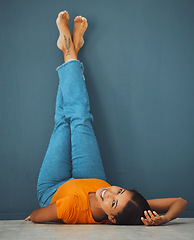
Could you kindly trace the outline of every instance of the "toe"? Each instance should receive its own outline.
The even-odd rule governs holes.
[[[62,14],[62,13],[61,11],[58,15],[59,18]]]
[[[68,11],[65,10],[63,13],[66,15],[69,15]]]
[[[81,16],[77,16],[74,20],[76,22],[81,21]]]
[[[62,18],[66,18],[69,19],[69,15],[67,11],[64,11],[62,16],[64,17]]]
[[[84,17],[82,17],[82,21],[83,23],[87,23],[87,19]]]

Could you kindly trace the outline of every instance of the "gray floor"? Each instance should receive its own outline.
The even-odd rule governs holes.
[[[119,239],[123,240],[126,239],[131,239],[136,240],[141,239],[148,240],[146,239],[169,240],[177,240],[182,239],[180,240],[194,239],[194,218],[178,218],[164,225],[160,226],[124,226],[102,225],[88,225],[90,224],[83,225],[53,224],[55,223],[39,224],[35,224],[31,222],[25,222],[22,220],[18,220],[0,221],[0,239],[3,240],[12,239],[16,240],[18,239],[22,240],[35,239],[47,240],[51,239],[55,240],[62,239],[64,240],[69,239],[73,240],[76,239],[91,239],[89,240],[98,239],[104,239],[108,240]]]

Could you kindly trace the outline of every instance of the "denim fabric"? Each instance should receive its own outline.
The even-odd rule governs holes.
[[[93,117],[90,111],[90,107],[88,95],[85,83],[84,70],[83,64],[78,60],[70,60],[57,68],[59,79],[59,85],[56,99],[55,116],[55,125],[40,171],[37,186],[37,194],[40,207],[48,206],[54,194],[61,185],[70,179],[91,178],[98,178],[106,181],[105,174],[97,141],[92,125],[93,121]]]

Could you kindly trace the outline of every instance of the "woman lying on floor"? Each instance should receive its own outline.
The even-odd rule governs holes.
[[[47,222],[49,221],[69,223],[90,223],[98,224],[103,223],[112,224],[131,224],[160,225],[168,222],[177,217],[183,212],[187,205],[187,201],[181,198],[170,198],[145,200],[143,196],[134,189],[129,190],[116,186],[111,186],[106,180],[98,145],[92,125],[93,121],[93,117],[90,111],[90,107],[88,95],[85,83],[84,70],[83,64],[78,59],[78,53],[84,42],[83,37],[88,25],[86,17],[77,16],[74,21],[73,39],[68,26],[69,16],[67,10],[59,13],[58,17],[56,21],[60,34],[57,43],[58,48],[62,50],[64,54],[64,63],[57,68],[59,79],[59,85],[56,99],[55,118],[55,125],[43,163],[40,170],[37,187],[37,192],[39,203],[41,208],[34,210],[30,216],[25,219],[25,221],[31,220],[35,223]],[[166,213],[160,216],[158,213]]]

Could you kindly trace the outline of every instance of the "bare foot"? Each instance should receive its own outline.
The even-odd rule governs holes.
[[[77,54],[82,46],[83,46],[84,42],[83,36],[88,26],[88,23],[86,18],[81,16],[77,16],[74,20],[73,38],[73,41],[75,49],[76,54]]]
[[[58,27],[59,31],[59,37],[57,41],[57,47],[61,50],[67,55],[70,55],[70,50],[72,50],[72,47],[74,52],[74,45],[72,41],[71,35],[68,24],[69,20],[69,15],[67,11],[63,11],[58,14],[58,18],[56,19],[56,23]]]

